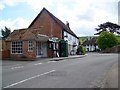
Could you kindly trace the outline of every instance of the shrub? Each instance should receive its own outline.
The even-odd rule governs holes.
[[[116,36],[116,37],[118,40],[118,45],[120,45],[120,36]]]
[[[118,40],[115,35],[109,32],[105,31],[101,33],[98,38],[96,42],[98,45],[98,46],[101,50],[105,50],[106,48],[110,48],[117,45],[118,44]]]
[[[79,45],[77,49],[77,55],[84,55],[86,52],[85,48],[83,46]]]

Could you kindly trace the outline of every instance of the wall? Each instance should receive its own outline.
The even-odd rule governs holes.
[[[99,49],[97,45],[96,46],[92,45],[85,45],[87,46],[83,46],[85,47],[87,52],[92,51],[96,50],[95,49],[95,48],[98,49]]]
[[[107,48],[107,49],[100,52],[104,53],[120,53],[120,45],[116,46],[115,46],[111,48]]]
[[[73,53],[76,54],[78,43],[78,39],[72,35],[68,33],[65,31],[64,32],[64,36],[68,36],[67,37],[63,37],[65,38],[63,39],[68,41],[68,52],[70,56],[71,50],[72,50],[76,51]],[[73,43],[76,43],[77,45],[77,46],[73,48]]]
[[[33,41],[33,51],[32,52],[28,52],[28,41],[23,41],[22,50],[23,48],[23,53],[21,54],[12,54],[11,51],[11,42],[6,41],[8,42],[6,42],[6,46],[7,48],[5,49],[9,50],[9,52],[10,56],[8,57],[17,58],[22,58],[20,57],[25,58],[25,57],[30,58],[36,58],[36,41]]]
[[[28,50],[28,41],[23,41],[23,55],[28,58],[36,58],[36,41],[34,39],[32,42],[33,50],[34,51],[30,52]]]
[[[10,56],[10,49],[11,43],[9,42],[2,41],[1,46],[2,48],[0,50],[0,58],[3,58],[1,59],[5,58],[9,58]]]
[[[50,36],[52,35],[54,37],[58,37],[60,40],[61,36],[61,29],[59,25],[52,19],[46,11],[43,11],[41,14],[33,24],[33,26],[32,24],[30,28],[36,28],[41,27],[44,29],[40,31],[41,33],[42,34]]]

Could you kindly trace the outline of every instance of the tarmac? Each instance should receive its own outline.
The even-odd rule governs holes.
[[[104,80],[102,80],[102,82],[103,86],[102,84],[100,88],[118,88],[118,62],[116,65],[115,63],[105,76]],[[83,55],[74,55],[66,57],[61,57],[47,58],[38,58],[34,60],[28,60],[27,58],[23,58],[19,60],[19,58],[15,59],[7,58],[4,60],[10,60],[23,61],[35,61],[40,60],[44,62],[49,61],[58,61],[62,60],[69,59],[81,58],[87,56],[87,54]]]

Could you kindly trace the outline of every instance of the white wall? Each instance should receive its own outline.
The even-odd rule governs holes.
[[[86,51],[94,51],[95,50],[95,46],[93,45],[88,45],[84,46],[86,49]],[[96,49],[99,49],[97,45],[96,44]]]
[[[71,50],[75,50],[75,52],[76,52],[78,44],[78,39],[72,35],[68,33],[65,31],[64,32],[64,40],[67,40],[68,42],[68,49],[69,55]],[[77,46],[73,48],[73,44],[76,43],[77,45]],[[65,37],[66,36],[68,37]]]

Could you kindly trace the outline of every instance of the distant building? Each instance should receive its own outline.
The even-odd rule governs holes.
[[[25,57],[29,58],[46,57],[53,57],[57,54],[58,55],[59,48],[58,41],[62,39],[68,41],[68,53],[69,55],[71,50],[75,50],[76,51],[78,43],[78,38],[72,30],[70,29],[69,24],[67,21],[66,25],[60,20],[52,14],[47,10],[44,7],[42,10],[32,22],[29,26],[28,28],[15,30],[10,34],[6,40],[7,49],[10,51],[10,57]]]
[[[97,37],[95,37],[91,39],[88,39],[82,44],[86,49],[87,52],[92,52],[97,50],[98,49],[99,49],[97,44],[96,43]]]

